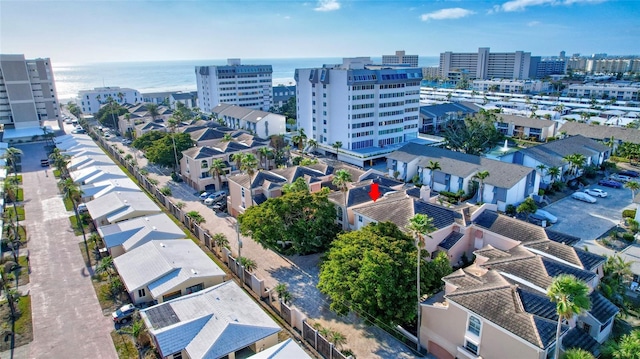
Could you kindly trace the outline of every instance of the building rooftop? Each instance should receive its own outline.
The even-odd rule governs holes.
[[[155,337],[162,356],[167,356],[182,350],[186,351],[190,358],[218,358],[241,349],[269,336],[278,333],[282,329],[233,281],[228,281],[217,286],[205,289],[199,292],[174,299],[140,311],[141,315],[150,333]]]
[[[107,248],[111,248],[121,245],[127,251],[137,247],[151,240],[157,240],[178,239],[185,238],[185,232],[179,227],[164,213],[159,213],[152,215],[131,219],[103,226],[99,226],[97,230],[99,234],[103,239]]]

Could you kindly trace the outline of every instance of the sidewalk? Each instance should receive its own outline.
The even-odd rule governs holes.
[[[14,358],[118,358],[109,333],[114,329],[110,318],[103,316],[90,277],[90,270],[86,267],[79,248],[82,237],[73,234],[68,218],[71,214],[65,210],[61,195],[58,193],[57,182],[53,175],[46,176],[40,165],[40,159],[46,156],[42,143],[22,144],[15,146],[23,151],[22,162],[23,185],[25,196],[24,204],[26,216],[25,223],[27,230],[31,270],[29,288],[31,298],[34,340],[28,345],[28,350],[20,348],[14,354]]]

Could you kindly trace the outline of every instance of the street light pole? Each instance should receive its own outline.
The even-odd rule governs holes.
[[[421,315],[420,300],[421,297],[420,292],[420,264],[421,260],[420,255],[421,255],[420,244],[421,244],[420,239],[416,239],[417,253],[417,324],[416,328],[417,338],[417,349],[418,353],[421,353],[420,336]]]

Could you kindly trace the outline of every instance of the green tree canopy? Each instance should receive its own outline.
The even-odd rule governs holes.
[[[444,130],[444,135],[448,147],[453,150],[476,155],[481,154],[499,144],[505,138],[496,128],[494,123],[498,121],[496,114],[483,110],[473,116],[468,116],[463,120],[451,120]]]
[[[101,107],[95,116],[96,119],[104,126],[114,127],[114,125],[117,121],[118,116],[128,113],[127,109],[121,106],[116,102],[110,99],[105,105]]]
[[[251,206],[243,214],[238,217],[241,233],[250,236],[264,247],[273,249],[286,254],[310,254],[324,251],[335,237],[339,229],[335,222],[336,213],[334,205],[328,201],[328,191],[325,190],[311,194],[307,189],[301,189],[299,185],[294,182],[293,190],[288,190],[283,196],[269,199],[258,206]]]
[[[165,135],[163,138],[153,141],[152,145],[146,149],[145,155],[151,162],[168,167],[175,167],[176,162],[171,135]],[[174,133],[177,156],[178,162],[183,157],[182,152],[187,149],[193,147],[194,142],[188,133]]]
[[[152,146],[155,141],[163,138],[169,135],[165,132],[159,131],[150,131],[137,138],[132,142],[132,146],[137,149],[143,151]]]
[[[398,324],[410,322],[416,315],[415,281],[416,257],[414,239],[404,233],[393,223],[386,222],[382,223],[372,223],[359,230],[340,234],[333,243],[321,267],[318,286],[319,290],[331,298],[331,309],[344,316],[351,310],[362,314],[367,314],[376,318],[385,324]]]
[[[603,347],[602,352],[606,357],[616,359],[640,359],[640,329],[635,329],[631,333],[623,335],[617,342],[614,340],[610,340],[605,343]]]

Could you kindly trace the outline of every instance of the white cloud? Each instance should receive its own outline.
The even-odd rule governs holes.
[[[528,27],[532,27],[542,24],[538,21],[532,21],[528,23],[527,24]]]
[[[422,14],[420,18],[423,21],[435,20],[456,19],[465,17],[474,14],[475,12],[466,9],[460,8],[446,8],[448,9],[443,9],[429,13]]]
[[[288,20],[292,18],[289,16],[284,16],[284,19]]]
[[[504,3],[498,6],[494,6],[494,11],[503,11],[507,12],[524,11],[527,7],[543,5],[553,5],[551,6],[563,5],[567,6],[575,4],[592,4],[601,3],[608,0],[512,0]]]
[[[334,11],[340,9],[341,5],[340,4],[337,0],[318,0],[318,6],[313,10],[323,12]]]

